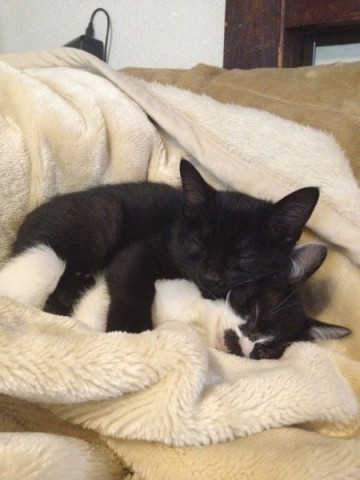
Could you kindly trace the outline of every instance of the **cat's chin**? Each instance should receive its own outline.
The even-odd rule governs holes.
[[[261,340],[255,342],[251,341],[248,337],[240,333],[240,336],[234,329],[227,329],[224,333],[224,339],[225,351],[231,354],[256,360],[265,359],[275,359],[280,358],[284,350],[284,349],[278,350],[270,349],[265,346],[263,348]],[[262,341],[266,341],[265,337]]]

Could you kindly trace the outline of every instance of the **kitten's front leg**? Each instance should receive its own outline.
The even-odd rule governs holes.
[[[155,295],[155,282],[159,274],[158,268],[152,259],[148,251],[146,243],[142,242],[135,242],[126,248],[121,250],[104,272],[104,276],[107,286],[110,301],[106,331],[113,331],[121,330],[126,332],[137,333],[153,328],[151,312],[152,303]]]

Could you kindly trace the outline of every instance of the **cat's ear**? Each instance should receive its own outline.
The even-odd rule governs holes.
[[[197,170],[189,161],[182,159],[180,163],[180,172],[182,183],[183,195],[185,208],[189,209],[189,213],[192,213],[192,208],[204,205],[214,193],[214,189],[209,185],[205,181]]]
[[[269,233],[276,239],[284,242],[288,244],[295,244],[300,237],[304,227],[311,215],[315,207],[319,197],[319,189],[315,187],[308,187],[297,190],[286,196],[273,205],[269,226]]]
[[[289,279],[291,283],[298,283],[307,280],[323,263],[327,255],[327,248],[325,245],[314,243],[307,243],[305,244],[298,245],[293,248],[291,256],[291,262],[289,274]]]
[[[338,325],[331,325],[308,317],[309,325],[307,334],[309,340],[334,339],[338,339],[342,338],[351,334],[352,332],[351,330],[345,327]]]

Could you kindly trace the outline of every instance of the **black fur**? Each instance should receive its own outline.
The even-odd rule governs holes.
[[[306,244],[296,248],[294,252],[294,264],[287,273],[284,271],[270,279],[263,279],[256,283],[234,289],[229,296],[229,301],[232,308],[246,322],[239,327],[240,332],[254,342],[261,339],[268,338],[265,342],[256,344],[250,355],[252,359],[279,359],[287,347],[295,342],[319,339],[330,339],[341,338],[350,334],[350,330],[345,327],[327,324],[309,317],[304,310],[300,289],[303,284],[321,265],[325,259],[327,251],[326,246],[315,244]],[[242,351],[239,345],[239,333],[230,328],[224,335],[224,341],[230,353],[242,356]]]
[[[56,197],[29,214],[20,229],[12,251],[15,255],[36,244],[44,243],[51,246],[58,255],[66,261],[66,272],[45,307],[48,312],[70,315],[75,299],[99,272],[104,272],[111,298],[107,330],[138,332],[152,327],[151,306],[155,292],[154,281],[160,278],[185,278],[193,281],[207,298],[225,298],[229,290],[239,285],[256,284],[289,268],[293,248],[318,200],[318,189],[311,187],[296,191],[275,204],[236,192],[220,192],[209,186],[189,162],[182,160],[180,167],[182,191],[163,184],[139,183],[102,186]]]

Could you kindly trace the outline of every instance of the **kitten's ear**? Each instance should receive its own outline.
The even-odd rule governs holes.
[[[180,173],[182,181],[183,196],[184,200],[185,206],[190,208],[200,206],[206,203],[213,193],[214,189],[209,185],[205,181],[197,170],[189,161],[182,159],[180,163]],[[188,212],[191,213],[191,210]]]
[[[315,187],[308,187],[297,190],[286,196],[274,204],[269,224],[270,234],[275,238],[289,244],[295,244],[300,237],[304,227],[315,207],[319,197],[319,189]]]
[[[307,244],[296,245],[292,251],[291,258],[291,263],[289,275],[289,279],[291,283],[298,283],[307,280],[323,263],[327,255],[327,247],[324,245],[313,243],[305,243]]]
[[[334,339],[338,339],[342,338],[351,334],[352,332],[351,330],[345,327],[338,325],[331,325],[308,317],[310,325],[307,333],[309,340]]]

